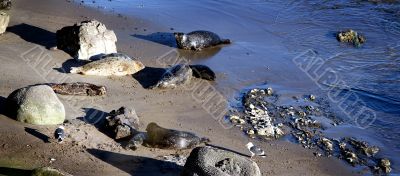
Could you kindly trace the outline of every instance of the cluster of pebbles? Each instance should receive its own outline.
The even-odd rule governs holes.
[[[315,108],[316,98],[314,95],[310,95],[305,99],[310,103],[306,105],[290,106],[281,106],[277,105],[278,95],[274,94],[272,88],[266,88],[264,89],[256,88],[250,90],[244,94],[242,101],[242,111],[228,116],[230,121],[238,127],[251,138],[265,139],[270,140],[277,139],[290,134],[294,140],[305,148],[313,149],[316,156],[324,156],[328,157],[333,156],[344,160],[353,166],[361,165],[370,167],[373,172],[379,174],[389,173],[391,169],[389,160],[385,158],[377,158],[376,155],[379,151],[378,147],[369,145],[367,142],[358,140],[354,138],[350,138],[334,139],[324,136],[323,130],[327,128],[335,126],[342,122],[334,116],[334,114],[319,106]],[[331,119],[328,125],[318,119]]]

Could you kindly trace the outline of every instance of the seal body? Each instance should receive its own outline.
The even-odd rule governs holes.
[[[147,137],[144,142],[144,144],[148,146],[153,147],[164,149],[190,149],[195,147],[203,143],[209,142],[209,139],[205,138],[201,138],[192,133],[188,132],[181,131],[169,129],[166,129],[157,125],[155,122],[148,124],[147,128],[146,129],[147,133]]]
[[[178,48],[182,49],[191,50],[196,50],[198,51],[208,47],[215,46],[221,44],[229,44],[231,43],[229,39],[222,39],[216,34],[212,32],[208,31],[194,31],[186,34],[182,33],[174,33]]]
[[[216,75],[215,74],[208,66],[202,65],[190,65],[188,66],[192,69],[193,75],[194,77],[211,81],[214,81],[216,79]]]
[[[54,92],[63,95],[72,95],[91,96],[100,96],[105,95],[106,91],[106,87],[102,86],[98,86],[93,84],[80,82],[75,82],[77,83],[68,83],[56,84],[52,84],[50,85]]]
[[[191,68],[187,65],[181,64],[177,65],[176,65],[166,70],[166,72],[162,75],[160,80],[158,82],[154,87],[163,88],[175,88],[176,86],[184,84],[189,83],[193,75]]]
[[[135,59],[124,58],[118,57],[105,57],[105,58],[95,61],[89,63],[80,67],[72,67],[70,72],[72,73],[76,73],[86,75],[107,76],[123,76],[133,74],[143,69],[144,69],[144,65],[139,61]]]

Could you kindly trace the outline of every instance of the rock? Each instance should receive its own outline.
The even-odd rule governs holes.
[[[64,106],[58,98],[52,89],[52,88],[46,85],[39,85],[37,86],[31,86],[23,88],[16,90],[9,95],[7,99],[7,103],[10,108],[9,109],[11,115],[16,117],[18,121],[27,123],[31,124],[42,125],[51,125],[60,124],[64,122],[65,118],[65,111]]]
[[[57,40],[57,48],[63,50],[72,56],[79,60],[89,60],[93,57],[97,57],[106,54],[115,53],[117,52],[116,45],[117,39],[115,33],[111,30],[107,30],[105,25],[96,20],[91,20],[89,21],[85,21],[78,23],[73,26],[68,26],[61,29],[56,32]]]
[[[104,59],[97,60],[86,64],[80,67],[71,67],[70,73],[74,73],[86,75],[99,76],[119,76],[132,75],[145,68],[145,67],[141,62],[136,59],[132,59],[125,55],[120,55],[123,57],[117,57],[120,56],[116,54],[112,54],[110,55],[106,55],[102,57]]]
[[[166,70],[166,72],[162,75],[160,80],[158,82],[153,88],[157,87],[160,88],[175,88],[180,85],[183,85],[189,83],[193,76],[192,70],[188,65],[180,64],[178,65],[176,65]]]
[[[73,176],[69,174],[62,171],[60,171],[56,169],[48,167],[40,167],[42,168],[37,168],[33,170],[31,176]]]
[[[7,10],[11,9],[12,4],[11,1],[12,0],[0,0],[0,10]]]
[[[261,173],[256,163],[244,157],[229,151],[222,150],[210,147],[198,147],[193,149],[184,166],[181,176],[220,176],[237,175],[244,176],[261,176]]]
[[[4,12],[0,12],[0,34],[3,34],[6,30],[6,29],[8,26],[10,20],[10,16],[6,13]]]
[[[129,137],[131,137],[139,127],[139,119],[134,109],[132,108],[131,108],[122,107],[117,110],[114,110],[110,112],[108,117],[106,117],[106,128],[111,131],[114,135],[114,139],[121,139]]]
[[[379,163],[379,167],[386,173],[390,173],[391,171],[391,167],[390,167],[391,165],[390,160],[386,158],[384,158],[380,160]]]
[[[348,30],[339,32],[337,35],[337,37],[338,41],[347,43],[351,43],[355,46],[358,47],[366,41],[365,37],[362,35],[357,33],[356,31],[350,29]]]
[[[141,132],[137,133],[131,138],[126,147],[131,149],[134,150],[135,150],[141,146],[147,138],[147,133],[146,133]]]

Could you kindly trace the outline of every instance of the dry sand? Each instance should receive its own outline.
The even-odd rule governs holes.
[[[82,81],[106,86],[109,92],[103,97],[77,97],[59,96],[66,107],[68,120],[85,117],[85,110],[92,112],[96,110],[107,112],[122,106],[129,106],[135,108],[141,120],[143,131],[148,123],[155,122],[164,127],[194,132],[201,136],[209,137],[214,145],[248,155],[244,145],[250,140],[237,129],[225,129],[202,108],[203,104],[196,101],[193,97],[193,92],[180,88],[172,90],[149,90],[144,88],[157,72],[162,65],[157,64],[156,58],[172,49],[166,46],[135,38],[131,36],[136,30],[165,31],[170,29],[148,23],[142,19],[136,19],[121,17],[116,14],[107,14],[76,4],[61,0],[15,0],[11,15],[11,21],[7,32],[0,37],[0,102],[2,108],[5,99],[13,90],[30,85],[52,82],[71,82]],[[75,175],[178,175],[179,169],[172,167],[159,160],[159,156],[178,153],[187,156],[191,151],[179,151],[154,149],[143,147],[136,151],[126,150],[119,144],[91,125],[78,120],[72,120],[72,124],[67,125],[68,132],[74,131],[75,136],[61,144],[55,143],[47,143],[43,134],[51,137],[56,126],[34,126],[21,123],[0,114],[0,174],[12,173],[16,175],[25,174],[27,170],[42,166],[51,166],[65,171]],[[119,40],[117,46],[119,51],[135,57],[139,57],[144,64],[151,67],[147,73],[138,76],[114,77],[102,77],[86,76],[64,73],[71,66],[75,64],[69,55],[60,50],[52,51],[47,49],[55,45],[55,31],[65,26],[71,25],[86,19],[96,19],[106,24],[108,28],[115,31]],[[292,143],[281,141],[267,142],[255,142],[266,150],[268,157],[264,159],[255,159],[264,175],[356,175],[348,165],[334,158],[315,157],[312,152]],[[196,79],[191,84],[207,83]],[[49,162],[51,158],[57,159],[53,162]],[[78,142],[72,144],[73,139]]]

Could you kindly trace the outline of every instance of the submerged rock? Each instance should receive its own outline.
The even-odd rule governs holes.
[[[135,59],[128,59],[124,57],[107,57],[108,55],[107,54],[106,58],[100,60],[94,61],[80,67],[71,67],[71,73],[74,73],[86,75],[101,76],[120,76],[131,75],[145,68],[143,64],[139,61]]]
[[[211,141],[207,138],[201,138],[196,135],[196,134],[188,132],[175,130],[171,129],[167,129],[159,126],[155,123],[153,122],[149,124],[148,125],[146,129],[147,133],[147,137],[144,142],[145,145],[149,147],[159,148],[164,149],[190,149],[198,146],[204,143],[210,142]]]
[[[198,176],[202,175],[223,176],[231,175],[250,176],[261,176],[260,170],[256,163],[247,158],[231,152],[210,147],[199,147],[194,149],[193,149],[184,166],[181,176]]]
[[[139,119],[137,115],[135,110],[132,108],[122,107],[117,110],[114,110],[110,112],[108,117],[106,117],[106,128],[113,133],[114,137],[114,139],[121,139],[130,137],[138,130],[139,124]]]
[[[7,10],[11,9],[12,4],[11,0],[0,0],[0,10]]]
[[[105,95],[106,91],[106,87],[102,86],[98,86],[93,84],[80,82],[75,82],[77,83],[68,83],[56,84],[52,84],[50,85],[52,89],[53,89],[55,93],[63,95],[72,95],[91,96],[100,96]]]
[[[188,84],[192,78],[193,76],[192,70],[188,65],[180,64],[178,65],[176,65],[166,70],[166,72],[162,75],[160,80],[158,82],[153,88],[157,87],[160,88],[175,88],[180,85]]]
[[[351,43],[355,46],[357,47],[364,43],[366,40],[364,36],[360,34],[359,34],[355,31],[350,29],[348,30],[339,32],[337,35],[337,37],[338,41],[347,43]]]
[[[37,168],[33,170],[31,176],[73,176],[65,172],[61,171],[58,170],[53,168],[47,167],[40,167],[42,168]]]
[[[8,26],[10,20],[10,16],[6,13],[4,12],[0,12],[0,34],[3,34],[6,30],[6,29]]]
[[[16,90],[9,95],[7,99],[7,103],[10,108],[8,109],[11,115],[16,117],[17,120],[21,122],[38,125],[51,125],[60,124],[64,122],[65,118],[65,111],[64,106],[58,98],[52,89],[52,88],[46,85],[40,85],[36,86],[31,86],[23,88]]]
[[[113,53],[117,53],[116,45],[117,39],[115,34],[112,30],[108,30],[105,25],[96,20],[91,20],[89,21],[85,21],[78,23],[73,26],[68,26],[61,29],[56,32],[57,38],[57,48],[63,50],[72,56],[79,60],[89,60],[93,57],[96,57],[100,55]]]

